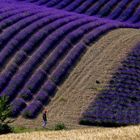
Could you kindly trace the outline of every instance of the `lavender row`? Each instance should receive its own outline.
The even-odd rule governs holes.
[[[69,53],[69,55],[65,60],[54,72],[51,77],[52,80],[54,81],[56,84],[58,84],[63,81],[62,80],[67,73],[68,71],[78,58],[85,49],[85,47],[82,45],[80,46],[81,45],[77,46],[76,48],[72,50],[71,53]],[[52,89],[52,88],[50,88],[50,86],[48,85],[48,81],[47,81],[47,85],[45,84],[45,87],[42,88],[41,92],[40,91],[35,100],[35,102],[39,101],[39,102],[42,102],[43,103],[43,100],[42,100],[42,91],[44,93],[43,96],[44,96],[44,94],[46,95],[48,95],[50,89]],[[29,105],[29,108],[26,108],[23,113],[25,117],[26,116],[26,117],[30,117],[29,115],[26,114],[26,112],[31,112],[31,114],[33,114],[33,116],[36,116],[38,112],[39,113],[40,110],[36,111],[36,109],[33,108],[32,111],[30,107],[32,107],[32,104]],[[55,91],[55,88],[53,88],[53,93]],[[47,96],[47,99],[48,99],[48,96]],[[45,91],[45,93],[43,91]],[[51,91],[52,91],[52,90]],[[52,93],[52,92],[51,92]],[[35,113],[34,113],[35,112]]]
[[[11,108],[11,117],[17,117],[18,116],[20,112],[18,111],[26,107],[27,106],[25,102],[23,101],[25,100],[19,99],[17,98],[14,102],[10,104]]]
[[[19,94],[19,96],[25,100],[27,100],[31,99],[31,98],[36,92],[43,83],[47,78],[47,75],[45,71],[41,70],[37,70],[30,79],[25,85],[24,87]],[[26,97],[26,94],[27,96],[30,90],[30,98]]]
[[[62,42],[62,45],[60,44],[51,55],[50,59],[49,57],[47,61],[48,62],[46,62],[43,64],[45,68],[44,70],[48,73],[53,65],[55,65],[55,63],[59,63],[58,62],[61,57],[61,53],[63,55],[67,53],[65,52],[68,52],[67,48],[68,50],[67,46],[69,47],[71,47],[67,45],[70,45],[64,42]],[[67,36],[68,40],[71,36],[71,39],[69,41],[69,42],[73,42],[73,45],[75,44],[74,42],[78,42],[79,39],[87,32],[84,32],[89,30],[87,29],[91,30],[90,29],[94,28],[99,24],[100,26],[99,22],[97,25],[93,23],[89,23],[90,26],[87,25],[89,24],[85,25],[84,25],[79,28],[73,32],[69,35]],[[32,77],[34,78],[36,75],[35,73]],[[28,86],[30,85],[27,81],[27,86]],[[83,30],[83,32],[80,31]],[[76,40],[71,40],[74,39]],[[63,45],[65,44],[66,46]],[[60,50],[61,48],[61,52]],[[77,36],[74,36],[75,35]]]
[[[27,81],[26,85],[27,85],[26,87],[25,85],[26,89],[24,88],[22,92],[21,93],[21,98],[23,94],[23,96],[24,96],[28,95],[26,96],[30,95],[28,96],[32,95],[33,93],[31,90],[29,95],[28,92],[29,94],[29,90],[28,87],[32,86],[31,85],[31,82],[30,81],[32,81],[32,79],[30,79],[28,83]],[[87,25],[83,26],[81,29],[83,28],[84,30],[88,31],[89,31],[88,28],[86,26]],[[95,24],[96,25],[93,24],[89,29],[92,27],[92,28],[95,27],[94,28],[99,24],[100,26],[101,22],[100,25],[97,21],[98,24],[97,25]],[[37,77],[36,72],[34,75],[36,76],[31,76],[36,79],[36,83],[38,80],[34,77]],[[75,32],[79,33],[77,31],[79,30],[77,29],[78,30],[72,33],[76,35]],[[38,93],[37,97],[40,99],[40,95]],[[53,94],[51,91],[49,94]],[[71,37],[76,38],[74,36]],[[44,103],[44,99],[42,102]],[[48,87],[50,86],[47,87],[45,88],[50,88]],[[29,98],[27,98],[25,99],[24,97],[25,100]],[[86,27],[85,29],[83,27],[85,27]],[[43,75],[42,78],[44,78]],[[47,92],[46,95],[48,95]],[[36,87],[35,85],[34,87]],[[93,26],[93,25],[94,25],[95,26]],[[83,34],[84,34],[84,33],[83,32]],[[78,34],[77,33],[77,35],[78,35]],[[73,52],[74,52],[74,51],[73,50]],[[43,81],[43,80],[42,79],[42,81]],[[47,83],[48,85],[48,82]],[[45,85],[46,85],[46,84],[45,83]],[[48,89],[46,89],[46,90],[47,90]],[[39,93],[40,93],[40,92],[39,91]],[[26,93],[27,93],[27,94],[26,95]],[[41,95],[42,95],[42,94],[41,93]],[[32,93],[32,94],[31,94],[31,93]]]
[[[36,48],[37,50],[37,46],[35,46],[37,43],[43,41],[44,37],[46,38],[47,35],[48,37],[48,35],[59,27],[60,27],[65,24],[70,22],[71,20],[71,22],[77,19],[77,17],[72,17],[74,16],[67,18],[69,17],[65,18],[66,17],[62,18],[59,17],[63,17],[63,14],[62,15],[58,14],[58,15],[51,16],[51,17],[49,20],[45,19],[47,23],[47,21],[51,22],[51,23],[41,29],[36,33],[38,34],[33,35],[28,41],[22,48],[18,53],[15,58],[12,62],[15,63],[20,66],[27,58],[27,55],[31,54]],[[20,57],[18,61],[17,58],[18,60],[18,54],[19,56],[21,51],[22,53],[22,49],[24,53],[25,51],[26,57]],[[9,81],[7,78],[7,82]],[[8,77],[11,78],[13,77]],[[58,17],[58,21],[57,19]],[[43,23],[45,23],[44,21]],[[6,84],[5,82],[4,84]]]
[[[127,4],[131,2],[131,0],[123,0],[125,1],[121,1],[121,3],[117,6],[119,7],[116,7],[114,11],[109,15],[109,18],[113,19],[117,19],[122,13],[124,9],[125,10],[127,6]]]
[[[38,94],[36,98],[43,101],[42,102],[44,102],[44,100],[42,100],[43,98],[41,98],[42,97],[42,94],[41,93],[43,92],[44,94],[43,95],[45,94],[43,89],[41,90],[42,92],[39,92],[40,94]],[[99,24],[100,26],[102,23],[99,24],[97,21],[98,24],[96,25],[95,23],[94,28]],[[72,52],[75,54],[75,57],[79,54],[76,54],[74,53],[75,51]],[[46,98],[48,98],[48,94],[46,93]],[[88,29],[85,30],[89,31]],[[79,53],[80,54],[80,53]],[[66,64],[65,65],[66,65]],[[45,84],[46,85],[46,84]],[[43,91],[42,90],[43,90]],[[30,94],[29,94],[30,95]],[[41,96],[41,97],[40,97]]]
[[[102,17],[106,17],[111,13],[113,8],[117,5],[118,5],[121,0],[110,0],[112,1],[108,1],[108,3],[104,5],[98,13],[99,16]],[[110,9],[110,7],[111,7],[111,8]]]
[[[73,41],[73,40],[69,40],[69,42],[73,42],[75,44],[63,43],[62,41],[62,45],[60,44],[56,49],[54,52],[47,61],[43,64],[45,68],[44,70],[48,73],[49,69],[50,71],[51,66],[56,65],[54,64],[57,63],[58,63],[59,59],[62,59],[61,56],[62,58],[61,54],[64,55],[64,54],[66,55],[68,51],[67,49],[70,49],[68,48],[73,46],[72,45],[76,44]],[[82,31],[79,29],[83,29],[84,32],[79,32],[79,33],[83,33],[81,34],[83,35],[91,29],[96,27],[97,26],[101,25],[102,24],[97,22],[97,24],[89,23],[86,25],[88,26],[84,25],[85,26],[81,27],[70,34],[69,37],[71,34],[71,39],[73,38],[74,39],[78,38],[77,39],[77,41],[75,40],[77,43],[79,39],[78,39],[79,37],[78,36],[78,31]],[[25,90],[21,91],[21,96],[24,95],[26,95],[26,91],[27,92],[29,91],[28,87],[30,87],[33,83],[33,81],[37,81],[35,83],[38,81],[39,84],[40,82],[37,78],[38,78],[37,74],[35,74],[37,73],[33,74],[32,78],[28,81],[24,87],[24,89]],[[43,78],[44,80],[44,76],[42,76],[42,80],[40,81],[44,81]],[[39,87],[39,85],[38,86],[34,86],[34,88]],[[37,95],[38,97],[41,95]],[[73,35],[77,35],[77,38],[76,36]],[[27,99],[26,97],[25,101]],[[88,24],[90,25],[89,27]],[[64,51],[66,50],[67,52]],[[31,80],[34,79],[36,80]],[[69,38],[68,36],[67,38]],[[51,61],[51,65],[50,64]],[[26,90],[25,88],[26,86]],[[40,85],[41,87],[41,84]],[[32,90],[31,91],[32,93]]]
[[[18,26],[22,26],[23,23],[24,27],[23,30],[20,31],[20,32],[15,35],[15,37],[12,38],[12,40],[8,42],[8,44],[7,45],[5,45],[5,48],[0,52],[1,60],[0,62],[2,67],[3,66],[4,60],[8,59],[11,55],[16,52],[18,44],[19,45],[19,42],[20,42],[20,44],[24,44],[25,40],[28,40],[29,37],[38,30],[39,27],[45,26],[47,23],[49,23],[51,20],[54,20],[56,17],[57,16],[57,18],[58,18],[62,16],[64,17],[65,15],[61,15],[59,16],[59,15],[57,15],[54,17],[54,19],[53,19],[53,16],[51,17],[51,13],[47,13],[42,15],[42,14],[38,14],[38,16],[36,15],[32,17],[29,17],[29,20],[27,20],[27,23],[26,23],[26,20],[23,20],[21,25]],[[25,23],[27,24],[28,22],[30,22],[30,24],[28,24],[28,26],[27,25],[25,25]],[[5,35],[2,36],[5,37]],[[48,18],[45,18],[48,17]],[[32,23],[33,22],[33,23]],[[26,26],[27,26],[27,27]],[[22,29],[22,28],[21,28]],[[15,30],[14,30],[15,31]],[[6,33],[7,33],[7,32]],[[8,34],[9,35],[9,34]],[[2,37],[1,37],[2,38]],[[25,39],[26,38],[26,39]],[[12,44],[12,45],[11,44]],[[18,49],[19,49],[19,48]]]
[[[43,105],[38,101],[33,101],[31,104],[26,107],[23,113],[23,116],[26,118],[35,118],[38,114],[39,110],[40,112],[43,107]]]
[[[17,9],[13,11],[11,10],[7,12],[9,13],[5,13],[4,11],[4,13],[0,15],[1,19],[1,22],[0,27],[4,29],[6,26],[6,25],[4,27],[4,24],[8,24],[10,25],[14,24],[24,18],[24,16],[27,17],[25,16],[34,15],[36,14],[40,11],[33,11],[29,10],[26,8],[19,8],[21,9]]]
[[[94,22],[89,23],[91,22],[87,23],[89,24],[84,25],[79,28],[78,28],[67,36],[66,41],[64,40],[55,50],[47,60],[44,65],[43,68],[46,72],[50,74],[52,67],[54,67],[55,63],[57,64],[59,59],[62,59],[62,56],[67,54],[70,49],[84,36],[89,32],[95,28],[97,28],[97,27],[102,25],[103,24],[105,23],[103,22],[96,21]]]
[[[23,86],[27,78],[29,78],[29,77],[35,68],[36,67],[43,61],[43,59],[50,51],[53,48],[54,44],[55,43],[56,43],[73,29],[73,30],[79,26],[90,21],[92,19],[86,20],[88,19],[80,19],[82,20],[77,20],[77,22],[70,22],[66,25],[65,26],[60,28],[48,37],[46,39],[41,45],[40,49],[37,51],[32,55],[32,59],[29,60],[20,70],[13,78],[9,83],[9,85],[3,90],[2,94],[16,94],[16,93],[21,87],[22,84]],[[18,84],[13,84],[16,82]],[[52,38],[53,36],[54,38],[54,39]],[[51,41],[50,39],[51,36]],[[49,45],[46,45],[47,44]]]
[[[140,4],[138,0],[118,0],[120,1],[112,0],[109,1],[105,0],[101,1],[93,0],[86,1],[80,0],[75,0],[74,2],[69,0],[62,1],[58,0],[44,1],[40,0],[38,1],[27,1],[25,2],[30,2],[35,4],[38,5],[44,6],[44,5],[48,7],[52,7],[57,9],[61,9],[69,11],[72,11],[78,13],[86,14],[91,16],[92,15],[98,15],[102,17],[104,17],[104,16],[108,18],[122,20],[120,21],[125,21],[129,19],[131,17],[135,17],[135,16],[134,12],[137,11],[138,13],[138,10],[136,10],[139,5]],[[116,7],[114,6],[117,5]],[[107,8],[110,7],[112,8]],[[109,10],[112,9],[114,10]],[[116,8],[113,8],[114,7]]]
[[[28,26],[34,22],[42,18],[44,14],[44,17],[45,17],[46,12],[45,14],[38,13],[37,15],[32,15],[30,18],[30,16],[22,20],[21,20],[15,24],[14,24],[7,29],[6,30],[6,31],[1,34],[0,37],[0,41],[1,45],[2,45],[6,44],[7,40],[10,40],[11,38],[11,36],[13,36],[21,30],[27,26]]]
[[[86,11],[91,5],[91,0],[90,1],[79,0],[75,1],[72,1],[74,2],[63,9],[69,11],[74,11],[79,9],[80,13],[84,13],[84,11]],[[92,0],[92,4],[94,4],[96,1],[97,0]]]
[[[10,9],[6,12],[4,12],[0,13],[0,21],[2,21],[11,17],[12,16],[16,15],[25,11],[22,7],[22,9],[17,9],[19,8],[15,9],[17,8],[14,9]]]
[[[92,16],[96,14],[97,12],[98,14],[98,12],[101,8],[103,6],[107,3],[105,2],[108,2],[108,0],[103,0],[101,1],[96,3],[92,5],[91,3],[92,6],[90,8],[89,7],[85,13],[86,14]]]
[[[123,12],[119,18],[117,19],[121,21],[126,21],[127,20],[132,16],[133,18],[133,15],[136,10],[140,4],[140,1],[138,0],[134,0],[136,1],[132,1],[131,5],[124,11]]]

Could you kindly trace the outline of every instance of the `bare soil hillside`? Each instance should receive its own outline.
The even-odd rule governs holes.
[[[62,122],[69,128],[75,128],[83,126],[78,125],[79,119],[84,111],[86,110],[89,105],[94,99],[104,88],[107,84],[112,76],[112,74],[121,64],[120,62],[123,60],[140,39],[140,31],[135,29],[118,29],[110,32],[103,36],[91,46],[87,50],[87,51],[81,58],[81,59],[74,68],[68,77],[65,81],[59,88],[58,92],[47,107],[49,111],[48,116],[48,127],[51,127],[60,122]],[[14,124],[29,127],[40,127],[42,119],[41,114],[37,119],[33,120],[26,120],[20,117],[17,120]]]

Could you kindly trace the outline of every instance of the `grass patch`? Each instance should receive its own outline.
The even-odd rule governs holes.
[[[28,132],[41,131],[53,131],[55,129],[51,128],[53,129],[49,128],[33,128],[19,127],[13,127],[13,133],[23,133]]]
[[[12,133],[22,133],[29,132],[42,131],[52,131],[65,130],[67,129],[64,123],[60,123],[56,124],[53,128],[34,128],[20,127],[14,126],[13,128],[11,125],[12,131]]]
[[[62,97],[61,99],[60,97],[60,101],[63,102],[67,102],[67,99],[66,99]]]

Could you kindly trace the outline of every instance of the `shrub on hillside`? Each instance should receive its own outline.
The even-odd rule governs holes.
[[[11,114],[11,109],[9,104],[8,103],[8,98],[5,96],[1,96],[0,99],[0,134],[2,134],[12,132],[12,130],[10,126],[8,124],[13,122],[13,120],[9,119],[9,118]]]
[[[8,133],[13,132],[13,130],[9,125],[5,124],[0,124],[0,134],[4,134]]]
[[[55,130],[61,130],[66,129],[66,127],[64,123],[59,123],[55,125]]]

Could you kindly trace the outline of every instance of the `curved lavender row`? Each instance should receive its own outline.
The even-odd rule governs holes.
[[[23,113],[23,116],[26,118],[35,118],[38,114],[38,113],[42,108],[43,107],[41,103],[39,102],[41,101],[33,101],[30,105],[26,107]]]
[[[132,23],[135,23],[140,22],[139,18],[140,20],[140,9],[138,9],[134,14],[134,16],[130,17],[128,21]]]
[[[61,1],[56,5],[53,7],[60,9],[63,7],[65,7],[71,3],[71,1],[69,0],[65,1]]]
[[[95,23],[94,27],[96,25]]]
[[[58,66],[51,76],[52,81],[53,81],[58,85],[61,83],[64,77],[69,70],[71,66],[72,67],[74,63],[80,56],[86,48],[85,47],[85,46],[80,44],[80,45],[77,46],[73,48],[63,62],[63,63]]]
[[[7,40],[11,39],[11,36],[15,35],[17,33],[23,28],[24,28],[28,25],[33,23],[34,21],[39,20],[39,16],[41,19],[41,14],[36,14],[38,15],[33,15],[32,14],[33,18],[29,17],[25,18],[25,21],[24,19],[19,21],[18,23],[14,24],[7,29],[5,33],[4,31],[0,36],[0,44],[2,45],[6,44]],[[38,12],[37,10],[36,13]]]
[[[91,0],[90,1],[78,0],[77,1],[73,1],[73,3],[65,7],[64,10],[71,11],[73,11],[77,9],[78,11],[78,9],[82,12],[80,13],[84,13],[84,11],[87,11],[85,10],[89,8],[91,4]],[[92,0],[92,4],[94,4],[96,1],[97,0]]]
[[[65,62],[64,61],[63,65],[60,65],[57,70],[56,70],[52,76],[52,79],[55,83],[58,82],[58,81],[56,81],[56,76],[59,80],[59,83],[62,79],[62,76],[65,76],[66,73],[72,65],[77,58],[78,57],[79,57],[81,53],[85,50],[85,47],[81,45],[81,46],[78,47],[71,52],[72,55],[69,55],[69,56]],[[37,110],[33,108],[32,107],[32,104],[30,104],[23,112],[23,116],[25,116],[27,112],[31,112],[32,114],[32,116],[30,115],[26,116],[28,117],[34,117],[38,114],[40,110],[36,111]],[[49,88],[48,84],[45,91],[45,88],[40,94],[44,91],[46,92],[45,94],[49,93],[48,92],[48,86]],[[38,98],[39,98],[41,97],[37,96],[37,99],[35,99],[35,102],[37,102],[36,100],[38,100],[40,102]],[[32,109],[31,111],[31,107]],[[35,111],[35,115],[34,113]]]
[[[69,33],[70,31],[78,26],[82,25],[82,24],[87,22],[91,20],[92,19],[86,20],[88,19],[82,19],[80,20],[76,20],[78,21],[74,23],[69,22],[69,24],[65,25],[66,26],[59,28],[61,29],[57,29],[60,30],[53,33],[49,38],[48,36],[47,38],[41,45],[40,49],[33,54],[32,57],[34,59],[30,59],[22,68],[13,78],[9,83],[9,85],[3,90],[1,94],[4,95],[2,94],[8,95],[6,94],[11,95],[13,92],[17,92],[21,86],[25,81],[26,77],[27,79],[28,77],[31,73],[32,72],[34,67],[38,67],[36,66],[40,64],[43,59],[43,56],[47,55],[47,52],[48,54],[51,48],[52,50],[52,46],[51,45],[55,43],[53,42],[59,41],[57,40],[62,38],[60,37],[64,37],[65,34],[63,33]],[[51,36],[54,37],[55,34],[55,36],[54,40],[50,40],[50,38]],[[47,48],[46,43],[49,44]],[[65,28],[65,32],[63,31]],[[13,97],[11,96],[10,96],[11,98]],[[58,37],[57,35],[58,33]],[[17,93],[13,93],[15,94]],[[18,84],[15,84],[16,83]]]
[[[41,54],[41,56],[42,56],[42,55]],[[25,66],[25,68],[26,68],[26,67]],[[26,76],[27,76],[27,75],[26,74]],[[18,76],[17,75],[17,77],[18,77]],[[5,93],[5,92],[4,91],[4,93]]]
[[[121,0],[111,0],[113,1],[108,1],[108,3],[103,6],[98,13],[100,17],[105,17],[110,14],[112,10]],[[111,8],[110,9],[110,7],[111,7]]]
[[[68,75],[68,73],[69,73],[71,69],[80,57],[82,53],[86,50],[86,47],[84,43],[85,43],[91,44],[89,43],[94,41],[93,40],[97,39],[99,36],[100,35],[104,33],[110,29],[112,29],[120,27],[122,25],[110,24],[106,24],[104,25],[103,25],[95,29],[95,32],[94,30],[86,36],[85,37],[84,42],[83,44],[82,42],[78,44],[73,48],[71,50],[64,60],[63,61],[63,62],[56,67],[54,72],[51,74],[50,79],[57,85],[58,85],[63,82],[63,79],[64,81],[66,75]],[[36,99],[34,100],[38,100],[44,104],[46,103],[42,100],[42,96],[45,95],[48,96],[45,98],[49,99],[48,98],[49,93],[47,89],[48,89],[48,85],[44,84],[38,93]],[[53,94],[54,94],[55,90],[54,91],[50,93]],[[27,112],[31,110],[26,109]],[[49,81],[45,82],[48,83],[48,82]],[[43,92],[43,95],[42,94]],[[40,99],[37,99],[38,98]],[[48,100],[47,101],[48,103]]]
[[[99,16],[108,18],[112,19],[116,19],[121,21],[125,21],[132,17],[134,17],[134,13],[140,8],[136,9],[140,3],[139,2],[139,0],[118,0],[120,1],[112,0],[109,1],[107,0],[100,1],[96,0],[90,0],[86,1],[80,0],[75,0],[74,2],[69,0],[62,1],[58,0],[53,0],[49,1],[41,0],[30,1],[22,0],[26,2],[24,3],[29,3],[42,6],[52,7],[56,9],[61,9],[78,13],[81,13],[86,14],[91,16],[94,15],[99,15]],[[108,8],[113,9],[111,12]],[[118,5],[115,7],[115,4]],[[16,0],[19,1],[21,0]]]
[[[2,5],[4,4],[1,4],[0,7],[0,14],[10,11],[14,10],[19,8],[19,5],[18,7],[14,6],[11,6],[7,7]]]
[[[138,7],[140,5],[140,1],[138,0],[134,0],[136,1],[132,1],[131,5],[124,11],[123,11],[122,15],[117,19],[120,21],[125,21],[129,19],[129,17],[133,16],[133,15],[135,11]]]
[[[50,33],[54,30],[58,28],[60,26],[64,25],[64,24],[69,22],[77,18],[75,17],[71,17],[66,19],[64,18],[61,19],[61,18],[58,20],[60,22],[57,22],[57,19],[56,22],[53,23],[47,26],[46,31],[44,29],[46,28],[42,28],[39,33],[41,33],[35,36],[32,36],[34,37],[30,39],[33,39],[30,41],[34,41],[34,43],[36,42],[34,40],[36,39],[37,40],[42,38],[44,34],[44,37],[46,37],[46,35]],[[23,51],[27,53],[25,54],[31,54],[31,53],[35,48],[32,46],[35,44],[28,44],[30,43],[24,45],[26,46],[23,46]],[[52,20],[59,18],[57,17],[63,17],[63,13],[62,15],[58,14],[59,15],[51,16],[52,17],[48,20],[45,21],[54,21]],[[22,60],[22,64],[23,62],[25,60]],[[56,24],[57,23],[59,24]],[[37,38],[38,37],[40,38]],[[16,59],[15,60],[16,62]]]
[[[90,32],[92,30],[103,24],[105,24],[105,22],[103,21],[97,21],[99,20],[92,22],[87,23],[89,24],[83,25],[79,28],[78,28],[74,31],[69,34],[64,40],[55,50],[51,55],[45,62],[43,65],[43,69],[48,73],[50,74],[52,71],[51,69],[55,66],[55,62],[57,64],[59,61],[59,59],[62,59],[62,56],[66,55],[71,48],[84,36]]]
[[[52,57],[52,61],[53,60],[52,62],[50,58],[49,60],[51,61],[43,62],[45,63],[41,65],[45,65],[43,66],[47,68],[43,69],[46,71],[47,74],[50,69],[52,65],[53,67],[55,64],[59,59],[61,53],[63,53],[63,54],[66,52],[63,52],[63,49],[61,46],[61,44],[58,46],[57,47],[52,55],[55,57]],[[26,84],[24,87],[24,91],[21,93],[21,97],[23,94],[26,94],[26,90],[28,90],[28,86],[29,88],[30,86],[35,90],[36,88],[36,86],[31,86],[32,85],[32,78],[34,79],[36,76],[36,80],[38,76],[37,76],[35,72],[32,76],[32,77]],[[86,25],[82,25],[81,27],[73,32],[74,34],[76,31],[77,35],[79,30],[80,32],[80,30],[85,28],[83,27],[87,28],[85,30],[89,29],[88,28],[88,24],[86,27]],[[92,23],[92,28],[93,26],[93,24],[95,28],[95,25]],[[66,47],[67,46],[62,46],[65,47],[64,49],[64,51]],[[74,43],[71,39],[70,42],[73,42]],[[73,38],[75,38],[74,35]],[[51,62],[50,63],[50,64],[47,63]],[[66,43],[65,45],[67,45]],[[43,76],[42,78],[44,78]],[[63,42],[62,43],[63,45]],[[60,51],[61,49],[61,52]],[[56,56],[57,55],[59,56]],[[25,88],[26,86],[26,89]]]
[[[38,32],[36,34],[32,35],[32,37],[27,41],[28,42],[24,44],[21,49],[17,54],[15,57],[15,59],[11,62],[14,63],[19,66],[23,64],[27,59],[29,54],[30,56],[33,52],[33,51],[37,49],[38,48],[34,46],[40,43],[39,42],[43,41],[44,36],[45,37],[52,32],[63,25],[73,20],[79,18],[74,16],[73,16],[65,18],[65,15],[63,14],[57,14],[59,15],[55,14],[57,15],[53,15],[49,18],[48,16],[48,19],[44,19],[43,24],[43,26],[45,22],[47,23],[48,21],[48,24],[45,25],[45,27],[40,28]],[[5,71],[4,71],[4,75],[6,76],[5,78],[2,76],[2,81],[4,80],[5,82],[1,82],[1,81],[0,79],[0,83],[2,90],[4,87],[3,85],[7,86],[6,85],[7,82],[7,85],[9,81],[6,75]],[[18,57],[20,54],[21,53],[23,54],[23,58],[22,55],[19,59]],[[11,79],[13,75],[10,77],[9,78]],[[41,21],[42,20],[38,21],[41,22]],[[11,71],[6,71],[9,72]],[[3,73],[1,74],[2,75],[3,75]],[[1,76],[0,78],[1,80]]]
[[[125,1],[121,1],[121,2],[117,8],[109,15],[109,18],[114,19],[118,19],[119,17],[119,15],[120,17],[123,11],[124,10],[128,7],[126,6],[133,0],[123,0]],[[119,8],[118,9],[118,7],[119,7]]]
[[[27,20],[26,19],[21,22],[21,26],[19,23],[18,29],[20,26],[21,28],[23,23],[23,28],[27,26],[28,24],[28,23],[32,25],[30,26],[29,26],[21,31],[6,44],[8,45],[4,45],[6,46],[2,49],[2,48],[1,46],[2,51],[1,49],[0,55],[1,61],[0,60],[1,68],[2,68],[7,61],[19,48],[17,49],[18,46],[16,45],[20,45],[25,43],[25,40],[28,40],[28,37],[32,35],[32,31],[34,34],[34,31],[37,31],[34,29],[40,26],[37,24],[35,25],[36,22],[34,21],[40,21],[43,17],[48,15],[49,14],[45,15],[43,13],[42,17],[41,15],[40,13],[37,17],[37,15],[30,17],[29,16]],[[2,38],[6,37],[5,33],[3,36],[1,33],[1,38],[4,37]],[[12,28],[11,30],[14,32],[15,32],[15,29]],[[11,35],[15,36],[14,35],[13,32]],[[8,36],[11,34],[7,34]],[[33,24],[31,23],[34,22]],[[25,22],[27,21],[27,23]],[[17,28],[16,30],[18,30]]]
[[[24,100],[20,99],[16,99],[15,102],[14,101],[11,105],[11,110],[12,114],[11,112],[11,117],[17,117],[18,116],[20,112],[18,111],[26,107],[26,102],[25,104]]]
[[[9,26],[11,26],[14,22],[14,24],[19,21],[25,19],[23,18],[29,17],[38,13],[36,12],[37,13],[33,12],[27,13],[27,9],[23,10],[23,9],[19,10],[16,10],[18,11],[14,14],[11,14],[13,15],[9,17],[9,16],[8,14],[8,19],[7,17],[4,21],[3,18],[0,24],[0,28],[4,30],[5,29]]]
[[[108,86],[106,90],[101,93],[96,99],[83,114],[83,117],[81,123],[85,124],[102,125],[117,126],[124,125],[139,124],[140,122],[139,111],[140,113],[140,79],[140,68],[139,63],[140,49],[140,45],[137,45],[133,50],[122,63],[122,65],[117,71],[114,75]]]
[[[42,96],[42,93],[47,95],[49,97],[55,96],[54,95],[57,90],[57,86],[53,81],[49,79],[49,80],[46,81],[41,88],[38,93],[35,99],[36,100],[40,100],[41,103],[42,101],[42,105],[43,104],[47,103],[43,100],[43,101],[37,98],[43,97]]]
[[[7,19],[12,16],[13,18],[15,14],[16,15],[22,12],[22,11],[26,11],[22,9],[21,10],[17,8],[14,9],[9,9],[9,10],[5,12],[5,11],[1,13],[0,14],[0,21],[4,22],[3,19]]]
[[[94,4],[89,8],[87,10],[85,13],[88,15],[94,15],[99,12],[100,8],[106,4],[107,1],[108,3],[108,0],[101,0],[103,1],[97,2]]]
[[[62,59],[61,56],[62,58],[61,54],[64,55],[63,58],[64,60],[64,57],[71,48],[70,49],[70,45],[73,45],[74,46],[76,42],[78,42],[79,39],[88,32],[92,29],[99,26],[103,24],[104,22],[95,21],[95,23],[93,22],[92,24],[92,22],[82,26],[78,29],[74,31],[67,36],[67,40],[68,38],[70,39],[69,42],[73,42],[74,44],[67,43],[69,44],[66,43],[68,42],[61,42],[63,43],[59,45],[55,50],[50,58],[48,58],[46,62],[43,63],[45,64],[42,64],[44,68],[43,69],[45,72],[46,70],[47,74],[51,67],[52,67],[58,63],[60,58]],[[40,80],[41,82],[41,79],[38,79],[38,73],[37,75],[38,70],[37,72],[33,74],[31,79],[27,82],[22,91],[20,94],[21,94],[21,98],[22,96],[25,100],[29,100],[27,99],[29,98],[25,97],[27,92],[27,97],[28,95],[33,96],[33,95],[35,91],[32,90],[35,90],[37,86],[38,87],[42,85],[43,83],[39,85],[37,85],[31,86],[34,84],[32,79],[36,79],[36,82],[41,83],[37,80]],[[49,93],[47,92],[46,95],[48,95],[52,96],[53,94],[53,92],[49,92]],[[40,96],[40,92],[38,95],[37,93],[37,98],[41,98],[39,97],[43,95],[41,94]],[[42,76],[42,83],[43,81],[45,82],[45,80],[43,80],[46,77]],[[42,101],[43,105],[45,103],[44,100]],[[69,50],[67,50],[68,48],[66,47],[69,47]],[[30,94],[28,94],[29,92],[30,89]],[[80,31],[83,30],[83,32]],[[48,81],[46,82],[47,84],[48,82]],[[66,50],[67,52],[64,51]],[[65,43],[65,47],[64,45]],[[47,90],[47,86],[46,89]],[[49,64],[50,63],[52,64]],[[46,87],[46,84],[45,85]],[[43,92],[44,94],[44,91]]]
[[[37,70],[32,76],[29,80],[27,83],[26,81],[26,83],[22,90],[20,91],[19,96],[25,100],[28,101],[29,99],[29,98],[26,97],[26,94],[28,97],[28,94],[30,91],[30,100],[31,98],[37,91],[43,83],[46,79],[47,81],[47,73],[45,71],[41,70]]]
[[[59,5],[62,5],[62,3],[65,3],[65,4],[63,4],[63,6],[67,7],[68,5],[71,5],[71,4],[73,1],[71,1],[69,0],[69,1],[64,1],[63,2],[60,0],[58,2],[57,0],[54,0],[54,1],[49,1],[45,4],[46,6],[52,7],[52,6],[57,6],[59,2]],[[61,7],[59,6],[59,7]],[[67,2],[67,3],[66,2]]]
[[[60,81],[58,81],[59,82],[63,79],[61,79],[64,75],[65,74],[67,73],[65,72],[68,70],[69,66],[71,66],[71,62],[70,64],[69,61],[64,65],[65,70],[67,70],[65,71],[62,71],[62,74],[61,71],[57,71],[60,72],[58,78]],[[36,97],[41,98],[41,96],[43,92],[42,90],[39,96]],[[48,97],[47,92],[46,94],[46,97],[45,97],[47,101]],[[102,29],[110,29],[108,28],[102,27],[104,28]],[[63,66],[60,66],[60,69],[64,67]],[[42,101],[42,99],[38,99],[40,100],[43,102],[45,101]],[[95,34],[96,36],[99,32]],[[116,28],[116,27],[117,26],[113,27]],[[69,65],[67,65],[68,62]],[[28,111],[28,109],[25,110]],[[75,52],[74,50],[73,53]],[[75,56],[77,56],[76,54]],[[54,81],[56,82],[58,82],[56,81]],[[111,28],[112,28],[112,27],[111,26]],[[70,58],[71,58],[71,57],[70,56]],[[55,78],[56,78],[56,77],[55,76]],[[54,78],[54,80],[55,80],[55,79]],[[44,94],[45,94],[45,93],[44,92]],[[63,72],[64,72],[64,73],[63,73]]]
[[[44,10],[44,8],[40,9],[39,10],[37,4],[36,6],[32,5],[31,7],[29,3],[23,4],[20,3],[20,7],[17,3],[18,2],[10,4],[9,4],[5,2],[6,3],[1,3],[0,8],[0,14],[4,14],[5,12],[5,14],[10,11],[12,12],[13,11],[23,9],[35,11],[37,10],[40,11],[46,11],[46,7]],[[55,12],[55,9],[54,10]]]
[[[38,12],[39,12],[39,10],[35,12],[36,11],[32,12],[34,11],[29,11],[29,13],[27,13],[28,8],[19,8],[21,9],[15,8],[17,9],[11,9],[6,12],[4,12],[1,14],[0,15],[0,21],[1,19],[0,25],[0,29],[1,31],[5,29],[7,27],[11,25],[16,23],[17,22],[21,20],[24,20],[22,19],[30,16]],[[2,44],[2,39],[0,43]]]
[[[6,60],[12,56],[19,48],[19,46],[17,49],[17,46],[21,44],[23,45],[25,42],[25,40],[28,40],[30,36],[36,32],[37,32],[37,30],[49,22],[54,17],[52,16],[51,18],[52,13],[40,13],[28,18],[26,21],[26,19],[22,21],[20,26],[24,25],[23,30],[22,30],[13,37],[11,41],[9,41],[7,45],[5,45],[4,49],[0,52],[0,56],[1,60],[0,63],[2,68]],[[57,17],[58,18],[62,16],[66,16],[64,15],[56,15]],[[26,23],[26,27],[25,24],[25,22]],[[28,22],[30,24],[27,24]],[[2,54],[4,55],[1,55]],[[27,21],[27,23],[26,22]]]

